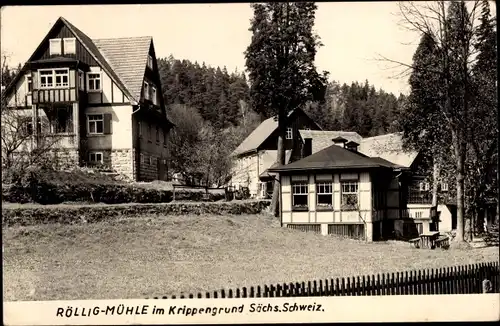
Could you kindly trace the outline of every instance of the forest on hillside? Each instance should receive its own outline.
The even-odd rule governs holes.
[[[257,116],[251,109],[249,87],[247,80],[243,72],[228,72],[226,67],[213,67],[186,60],[176,59],[172,56],[158,60],[164,98],[167,106],[178,104],[188,106],[195,109],[202,119],[218,130],[245,125],[249,122],[253,125],[256,119],[260,121],[270,116]],[[375,136],[398,130],[397,122],[405,97],[401,93],[398,97],[381,89],[377,90],[367,79],[364,83],[353,82],[349,85],[333,81],[328,84],[324,103],[314,102],[308,103],[304,109],[311,117],[321,125],[324,130],[336,130],[355,131],[364,136]]]
[[[170,136],[170,147],[169,170],[181,173],[187,182],[215,185],[221,185],[228,181],[231,162],[229,155],[259,124],[262,120],[270,117],[270,111],[259,114],[252,110],[249,82],[242,71],[229,72],[226,67],[217,67],[175,58],[171,55],[157,60],[162,85],[162,89],[168,116],[176,125]],[[308,102],[304,109],[324,130],[336,130],[355,131],[364,136],[373,136],[398,131],[398,116],[405,98],[402,94],[398,97],[381,89],[377,89],[367,81],[363,83],[354,82],[349,85],[331,81],[327,86],[324,102]],[[7,86],[22,66],[11,68],[3,63],[2,72],[2,85]]]

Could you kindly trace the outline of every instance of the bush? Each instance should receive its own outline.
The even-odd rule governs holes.
[[[104,174],[96,173],[89,173],[77,170],[69,172],[44,169],[32,169],[12,180],[12,184],[2,186],[2,200],[7,202],[18,203],[36,202],[42,204],[59,204],[65,202],[96,202],[110,204],[135,203],[164,203],[172,201],[174,191],[145,186],[141,187],[117,181]],[[218,194],[177,190],[175,199],[179,201],[215,201],[224,199],[224,193]]]
[[[262,212],[265,208],[269,206],[270,201],[246,201],[248,202],[192,203],[177,203],[177,202],[161,204],[140,204],[118,205],[109,206],[99,205],[52,207],[30,207],[2,208],[2,219],[3,225],[7,227],[57,223],[67,224],[84,223],[92,223],[107,219],[116,217],[146,215],[182,215],[186,214],[201,215],[209,214],[218,215],[222,215],[257,214]]]

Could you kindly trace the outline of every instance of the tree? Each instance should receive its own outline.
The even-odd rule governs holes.
[[[420,43],[413,57],[413,69],[409,81],[411,91],[408,100],[407,110],[402,116],[403,141],[405,142],[405,146],[426,154],[426,157],[433,168],[432,197],[432,205],[436,207],[438,199],[438,183],[442,158],[451,154],[449,150],[450,134],[445,126],[446,122],[440,111],[442,98],[440,95],[443,91],[439,82],[439,76],[435,73],[439,68],[437,45],[435,40],[431,34],[424,33],[421,38]]]
[[[168,138],[169,146],[169,170],[180,173],[187,182],[189,184],[194,182],[194,178],[200,174],[199,170],[201,159],[197,152],[197,145],[203,141],[200,132],[203,128],[204,124],[203,118],[199,114],[196,109],[183,105],[178,104],[170,106],[169,116],[176,127],[171,132]]]
[[[472,70],[472,76],[473,92],[471,109],[474,116],[481,117],[481,119],[472,119],[469,124],[469,140],[470,148],[467,159],[467,192],[470,198],[469,213],[474,217],[476,230],[483,230],[484,208],[488,195],[499,191],[496,186],[498,175],[494,171],[498,164],[498,131],[497,82],[497,64],[496,31],[495,20],[491,18],[489,1],[481,1],[481,15],[479,19],[480,23],[476,31],[476,41],[473,45],[477,52],[477,59]]]
[[[255,111],[265,117],[277,115],[278,125],[277,164],[285,165],[285,150],[283,144],[287,122],[288,113],[297,108],[302,108],[307,101],[324,99],[324,94],[326,86],[326,72],[321,75],[317,72],[314,62],[317,49],[321,44],[318,36],[313,32],[313,28],[317,6],[314,2],[270,2],[262,4],[251,4],[254,14],[251,22],[252,40],[245,53],[246,66],[249,73],[251,104]],[[279,184],[275,180],[271,208],[277,217],[279,209]]]
[[[424,3],[400,2],[400,12],[406,25],[412,30],[428,36],[435,42],[435,57],[437,66],[424,68],[427,73],[433,73],[433,80],[436,80],[439,111],[443,124],[434,124],[429,129],[439,134],[439,130],[433,127],[444,128],[445,135],[450,135],[452,152],[455,163],[456,179],[457,225],[457,234],[456,239],[460,242],[465,241],[465,195],[464,197],[467,149],[469,134],[468,123],[474,118],[471,114],[471,99],[472,92],[471,73],[470,69],[474,60],[473,42],[474,38],[474,26],[479,5],[479,1],[470,3],[471,11],[467,7],[465,1],[437,1]],[[415,65],[402,64],[410,69],[415,71]]]

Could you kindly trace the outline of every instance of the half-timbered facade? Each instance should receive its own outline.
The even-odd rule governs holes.
[[[141,37],[106,39],[92,39],[61,16],[34,52],[20,72],[5,90],[8,110],[17,110],[20,120],[32,137],[20,150],[34,150],[43,139],[58,137],[53,149],[60,164],[66,166],[99,165],[107,167],[131,180],[153,180],[166,178],[167,136],[173,124],[167,119],[152,37]]]

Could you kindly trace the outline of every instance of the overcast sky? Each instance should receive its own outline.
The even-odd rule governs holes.
[[[17,6],[3,7],[1,14],[1,51],[9,56],[9,66],[14,66],[27,60],[59,16],[63,16],[91,38],[102,38],[136,36],[153,36],[157,57],[166,57],[171,54],[176,58],[202,62],[214,66],[226,66],[229,71],[244,70],[244,53],[252,35],[248,30],[253,12],[247,3],[233,4],[191,4],[68,6]],[[316,62],[318,69],[329,71],[332,79],[345,83],[368,80],[378,88],[398,94],[407,91],[407,78],[394,78],[398,71],[389,68],[388,64],[375,60],[381,55],[409,63],[418,41],[418,36],[403,29],[399,24],[397,2],[376,2],[344,2],[318,3],[315,28],[324,45],[318,52]]]

